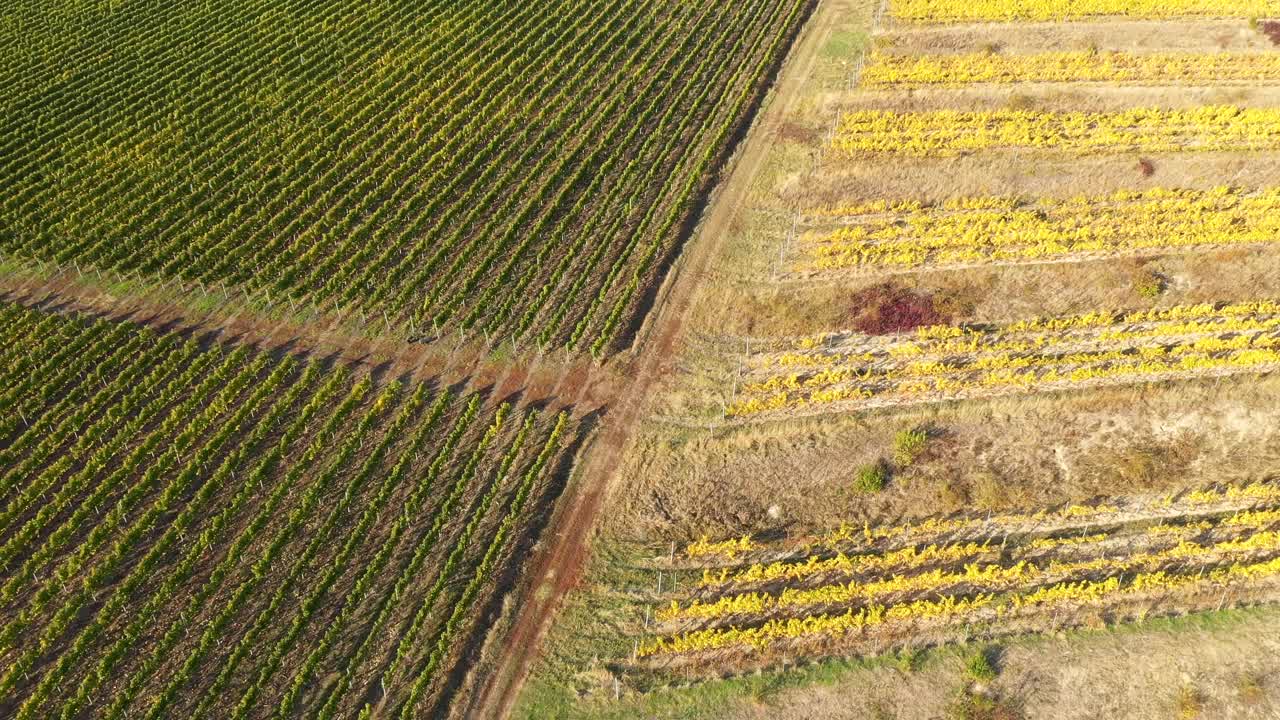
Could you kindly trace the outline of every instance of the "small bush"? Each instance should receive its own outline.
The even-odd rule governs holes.
[[[887,473],[882,462],[860,467],[854,478],[854,489],[861,494],[873,494],[882,490],[887,482]]]
[[[1154,175],[1156,170],[1154,162],[1147,158],[1142,158],[1138,160],[1137,166],[1139,171],[1143,177],[1150,177]]]
[[[982,648],[970,657],[966,665],[966,671],[975,680],[986,682],[995,679],[998,673],[993,660],[994,652],[992,648]]]
[[[921,428],[899,431],[894,439],[893,450],[895,464],[901,467],[907,467],[917,460],[926,448],[928,437],[927,431]]]
[[[1155,299],[1165,292],[1167,284],[1163,277],[1149,268],[1140,268],[1134,275],[1134,290],[1142,297],[1148,299]]]

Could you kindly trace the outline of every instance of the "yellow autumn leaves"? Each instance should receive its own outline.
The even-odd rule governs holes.
[[[831,336],[823,348],[758,354],[745,358],[749,370],[726,415],[736,417],[839,405],[846,409],[911,402],[933,402],[987,395],[1072,387],[1087,383],[1140,382],[1249,371],[1264,371],[1280,365],[1280,304],[1268,300],[1220,306],[1197,304],[1131,313],[1096,312],[1070,317],[1027,320],[994,327],[957,327],[923,328],[912,336],[881,338]]]
[[[1223,105],[1185,109],[1139,108],[1115,112],[1059,112],[1005,109],[984,111],[948,110],[909,112],[862,110],[843,114],[830,145],[835,152],[848,158],[887,154],[926,157],[945,157],[980,151],[1026,149],[1059,151],[1079,155],[1111,154],[1129,152],[1213,151],[1218,150],[1246,151],[1280,148],[1280,109],[1243,108]]]
[[[992,263],[1014,263],[1073,256],[1112,256],[1155,249],[1180,249],[1270,243],[1280,240],[1280,189],[1251,192],[1221,186],[1212,190],[1162,189],[1117,192],[1107,195],[1028,201],[1013,197],[964,198],[936,205],[905,207],[894,214],[833,205],[816,210],[815,217],[842,217],[840,228],[801,235],[799,246],[802,258],[793,269],[798,272],[841,270],[850,268],[937,267]]]
[[[1158,85],[1203,83],[1216,86],[1225,83],[1280,81],[1280,53],[1197,53],[1177,52],[1134,53],[1080,50],[1018,55],[985,52],[950,54],[910,55],[875,52],[860,75],[862,87],[877,89],[924,87],[949,87],[981,83],[1072,82],[1141,83],[1145,85]]]
[[[879,625],[959,618],[983,611],[998,618],[1013,612],[1044,606],[1106,603],[1133,594],[1162,590],[1175,591],[1273,578],[1280,574],[1280,532],[1273,530],[1280,508],[1263,507],[1181,524],[1158,524],[1113,538],[1111,531],[1039,539],[1011,549],[998,542],[913,546],[875,554],[806,559],[707,574],[690,601],[673,600],[655,614],[658,623],[694,624],[695,629],[654,637],[639,647],[639,656],[685,653],[737,646],[762,650],[775,641],[823,636],[838,637]],[[1242,487],[1206,491],[1204,497],[1183,497],[1178,502],[1206,506],[1222,501],[1276,500],[1278,488],[1265,482]],[[848,543],[859,536],[845,525],[829,539]],[[707,591],[720,594],[704,600]]]
[[[1190,16],[1209,17],[1247,17],[1280,15],[1280,0],[892,0],[890,8],[892,14],[897,20],[919,23],[949,23],[995,21],[1044,21],[1074,19],[1101,16],[1115,16],[1135,18],[1157,18]]]

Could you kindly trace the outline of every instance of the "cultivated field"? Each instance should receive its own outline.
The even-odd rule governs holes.
[[[388,717],[435,716],[459,693],[503,592],[559,490],[556,478],[576,444],[577,422],[570,414],[517,406],[483,394],[380,379],[326,363],[196,342],[112,321],[64,317],[4,303],[0,309],[5,394],[0,458],[3,674],[0,678],[0,713],[16,718],[349,717],[374,707]]]
[[[0,718],[443,718],[917,719],[1270,718],[1280,707],[1280,0],[647,0],[298,2],[14,0],[0,10],[0,548]]]
[[[766,88],[766,80],[810,7],[808,0],[764,0],[740,3],[584,0],[539,6],[513,2],[385,3],[356,9],[328,3],[219,2],[182,6],[18,2],[2,11],[0,29],[3,160],[0,166],[0,251],[21,259],[102,273],[155,289],[173,280],[248,302],[358,317],[419,340],[454,331],[480,334],[490,346],[506,340],[605,352],[628,342],[728,150]]]
[[[752,141],[765,160],[730,180],[744,189],[725,222],[699,239],[718,248],[668,371],[611,489],[587,584],[569,603],[516,716],[995,718],[1036,717],[1265,717],[1280,706],[1279,646],[1236,627],[1274,627],[1279,554],[1275,440],[1280,280],[1273,205],[1280,146],[1276,3],[1011,0],[890,0],[884,4],[825,3],[792,57],[805,79],[769,109],[768,134]],[[1126,633],[1152,670],[1126,688],[1101,680],[1122,664],[1118,651],[1085,652],[1108,633]],[[1077,666],[1058,665],[1049,644],[1085,657]]]

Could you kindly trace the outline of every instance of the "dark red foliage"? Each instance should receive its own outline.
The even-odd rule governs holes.
[[[851,298],[850,307],[853,328],[861,332],[876,335],[908,331],[920,327],[946,323],[950,319],[939,311],[931,297],[887,282],[857,291]]]
[[[1280,21],[1272,20],[1267,20],[1259,23],[1259,30],[1270,39],[1273,45],[1280,46]]]

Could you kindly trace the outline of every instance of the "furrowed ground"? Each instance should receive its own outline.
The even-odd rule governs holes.
[[[8,89],[2,102],[0,251],[35,273],[61,268],[95,272],[138,293],[158,292],[173,282],[255,307],[376,321],[401,338],[434,339],[444,334],[478,335],[489,348],[506,341],[605,353],[627,345],[727,153],[763,95],[767,80],[811,6],[810,0],[762,0],[739,3],[579,0],[537,6],[513,2],[386,2],[354,9],[332,3],[260,1],[175,6],[154,2],[99,5],[17,2],[0,11],[0,83]]]
[[[804,81],[768,110],[759,166],[730,180],[744,190],[713,238],[715,275],[699,286],[680,344],[607,499],[588,581],[569,601],[516,717],[912,718],[1267,717],[1280,706],[1275,635],[1278,562],[1276,316],[1280,268],[1271,203],[1280,166],[1280,96],[1275,93],[1280,6],[1270,1],[890,0],[824,3],[800,47]]]

